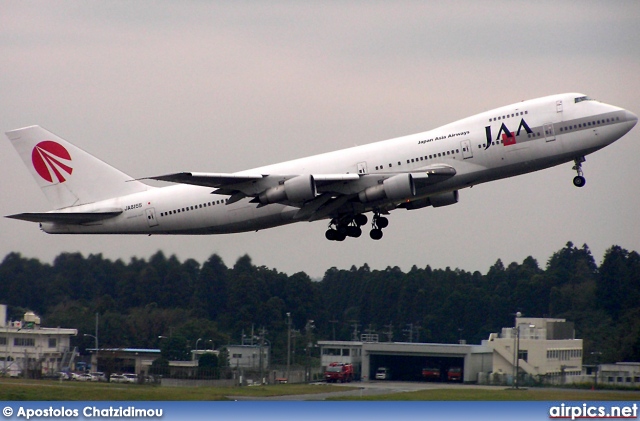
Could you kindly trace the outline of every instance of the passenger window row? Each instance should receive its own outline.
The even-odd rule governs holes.
[[[222,204],[226,203],[229,199],[221,199],[223,200],[218,200],[201,204],[186,207],[160,213],[161,217],[172,215],[180,213],[187,212],[208,207]]]
[[[508,114],[491,118],[489,118],[489,122],[495,121],[502,120],[512,117],[521,116],[529,113],[527,112],[529,111],[521,111],[516,113]]]
[[[457,153],[461,153],[459,149],[454,149],[454,150],[433,154],[422,156],[415,158],[407,159],[406,162],[407,164],[414,163],[431,159],[435,159],[440,157],[444,157],[454,155]],[[380,165],[375,167],[375,171],[383,170],[385,166]],[[393,163],[389,163],[387,167],[391,168],[393,167]],[[398,161],[397,165],[400,166],[402,165],[402,161]],[[455,156],[452,157],[455,159]]]
[[[619,117],[614,118],[609,118],[598,120],[590,121],[585,123],[581,123],[564,126],[560,127],[560,132],[564,132],[581,129],[586,128],[608,124],[619,121]]]

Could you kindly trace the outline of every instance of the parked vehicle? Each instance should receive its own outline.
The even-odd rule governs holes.
[[[115,383],[123,383],[126,381],[124,376],[122,374],[118,374],[114,373],[110,375],[110,382]]]
[[[124,382],[127,383],[136,383],[138,382],[138,378],[137,374],[124,373],[122,376],[124,377]]]
[[[460,367],[452,367],[448,370],[447,375],[448,381],[462,381],[462,371]]]
[[[423,368],[422,373],[422,377],[426,380],[440,380],[441,378],[441,372],[439,368],[429,367],[427,368]]]
[[[334,362],[329,365],[325,371],[325,381],[329,383],[332,382],[339,382],[343,383],[352,381],[354,376],[353,364],[343,363]]]
[[[391,377],[390,370],[386,367],[379,367],[376,372],[375,377],[376,380],[389,380]]]
[[[88,373],[84,373],[82,374],[78,374],[72,379],[79,381],[92,381],[93,377],[93,376]]]
[[[105,382],[108,380],[103,372],[92,372],[90,373],[89,373],[92,377],[91,381],[100,382]]]

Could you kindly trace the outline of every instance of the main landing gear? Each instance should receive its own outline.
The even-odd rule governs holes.
[[[326,238],[331,241],[344,241],[348,237],[359,238],[362,233],[362,226],[366,225],[368,221],[368,217],[363,214],[358,214],[352,217],[333,218],[330,223],[328,229],[325,234]],[[381,239],[383,235],[382,229],[387,227],[389,222],[387,218],[380,215],[377,211],[374,215],[372,223],[372,228],[370,232],[370,237],[375,240]]]
[[[362,232],[361,226],[365,225],[368,221],[367,215],[359,214],[353,217],[347,218],[333,218],[329,225],[329,229],[326,231],[325,236],[329,241],[344,241],[348,237],[356,238],[361,236]]]
[[[388,220],[386,217],[380,216],[380,214],[376,212],[373,219],[372,224],[372,229],[370,232],[370,237],[374,240],[380,240],[383,235],[382,229],[388,227]]]
[[[585,157],[584,156],[574,160],[575,165],[572,169],[576,171],[578,175],[577,176],[573,178],[573,182],[574,186],[579,187],[583,187],[586,183],[585,177],[583,175],[582,167],[582,163],[586,161]]]

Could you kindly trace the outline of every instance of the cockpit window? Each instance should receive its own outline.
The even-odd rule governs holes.
[[[581,97],[577,97],[574,99],[575,103],[578,103],[584,101],[589,101],[594,100],[588,96],[583,96]]]

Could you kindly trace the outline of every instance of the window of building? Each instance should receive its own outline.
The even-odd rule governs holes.
[[[233,358],[239,359],[242,358],[242,354],[233,354],[232,357]]]
[[[19,338],[14,338],[14,346],[33,347],[35,346],[35,339],[33,338],[27,338],[17,337]]]
[[[528,361],[528,351],[526,350],[519,350],[519,359],[521,359],[525,361]]]
[[[7,338],[5,337],[0,337],[0,345],[7,345]]]
[[[57,338],[49,338],[48,340],[48,344],[49,348],[55,348],[57,345]]]

